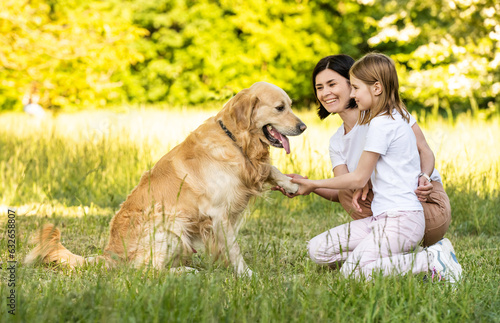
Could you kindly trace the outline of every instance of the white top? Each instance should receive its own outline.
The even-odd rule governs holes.
[[[365,141],[366,133],[368,129],[368,125],[360,125],[356,124],[349,133],[345,134],[344,124],[342,124],[330,139],[329,153],[332,164],[332,170],[336,167],[343,164],[347,165],[349,172],[353,172],[356,168],[364,146],[365,146]]]
[[[423,210],[422,206],[414,192],[417,187],[420,170],[420,158],[417,147],[415,135],[409,124],[404,120],[400,114],[395,111],[393,114],[394,119],[386,115],[373,118],[368,126],[365,143],[364,151],[374,152],[380,154],[380,156],[376,164],[375,169],[371,176],[373,188],[374,196],[371,206],[374,217],[384,212],[400,210]]]
[[[349,133],[345,134],[344,124],[342,124],[330,139],[329,150],[330,157],[332,164],[332,170],[336,167],[343,164],[347,165],[349,172],[353,172],[357,166],[362,152],[365,145],[365,140],[368,128],[368,125],[360,125],[356,124]],[[440,175],[438,171],[435,168],[430,177],[432,181],[436,181],[442,183]],[[410,113],[410,119],[409,124],[411,128],[416,122],[416,121]]]

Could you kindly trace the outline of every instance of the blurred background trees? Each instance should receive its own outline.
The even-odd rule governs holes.
[[[108,0],[104,1],[54,0],[2,0],[0,15],[0,103],[3,110],[19,107],[22,96],[39,95],[41,105],[47,108],[69,108],[76,107],[84,109],[93,106],[104,106],[109,102],[125,100],[122,76],[130,77],[129,67],[142,58],[142,54],[134,48],[134,42],[147,32],[131,23],[131,11],[120,6],[120,1]]]
[[[451,114],[469,110],[476,114],[490,114],[499,110],[500,76],[500,5],[494,0],[393,0],[389,1],[359,0],[340,1],[274,0],[191,1],[187,0],[87,0],[3,0],[0,15],[0,103],[3,110],[20,109],[22,96],[38,91],[41,105],[47,108],[80,109],[127,103],[167,103],[171,105],[192,105],[224,100],[256,81],[264,80],[274,83],[287,91],[297,106],[307,106],[314,102],[310,74],[317,61],[324,56],[337,53],[346,53],[357,59],[367,52],[376,51],[388,54],[398,63],[403,95],[410,109],[426,110],[435,114],[441,111]]]

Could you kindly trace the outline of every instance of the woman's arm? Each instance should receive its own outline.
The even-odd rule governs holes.
[[[434,169],[435,165],[435,157],[427,142],[423,133],[421,129],[416,122],[413,124],[412,129],[416,137],[418,151],[420,156],[421,171],[429,176],[431,175]],[[418,179],[418,186],[415,192],[418,198],[421,202],[425,202],[427,200],[427,196],[431,193],[433,189],[433,185],[423,176]]]
[[[338,190],[336,189],[323,188],[319,188],[314,190],[314,193],[323,198],[328,200],[332,202],[339,202]]]
[[[412,127],[412,129],[416,137],[418,151],[420,156],[421,171],[429,176],[431,175],[434,169],[435,165],[435,157],[427,142],[423,133],[423,132],[416,122]]]
[[[300,179],[292,179],[292,182],[299,184],[300,187],[297,193],[298,194],[306,195],[317,189],[323,188],[336,189],[354,189],[363,188],[369,180],[379,158],[380,154],[367,151],[363,151],[357,166],[354,172],[327,179],[318,180]]]

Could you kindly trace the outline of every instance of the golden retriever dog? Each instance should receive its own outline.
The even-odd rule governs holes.
[[[87,258],[73,254],[60,243],[60,231],[51,224],[46,225],[33,240],[36,246],[26,257],[25,264],[40,261],[47,263],[65,263],[72,267],[102,260],[106,266],[111,267],[123,261],[138,266],[149,264],[159,269],[166,268],[175,271],[193,270],[186,266],[193,253],[203,249],[216,257],[220,257],[232,265],[237,274],[252,274],[242,256],[236,237],[243,213],[250,199],[262,192],[266,184],[280,186],[290,193],[295,193],[299,187],[270,163],[269,147],[284,148],[289,154],[290,148],[287,136],[300,135],[307,127],[291,110],[292,101],[282,88],[264,82],[258,82],[236,94],[217,115],[208,119],[177,146],[160,159],[153,168],[142,175],[139,183],[127,197],[111,221],[109,242],[102,256]]]

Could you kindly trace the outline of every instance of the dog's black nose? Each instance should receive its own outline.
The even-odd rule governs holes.
[[[297,128],[298,128],[300,132],[304,132],[306,130],[307,126],[303,123],[299,123],[297,126]]]

